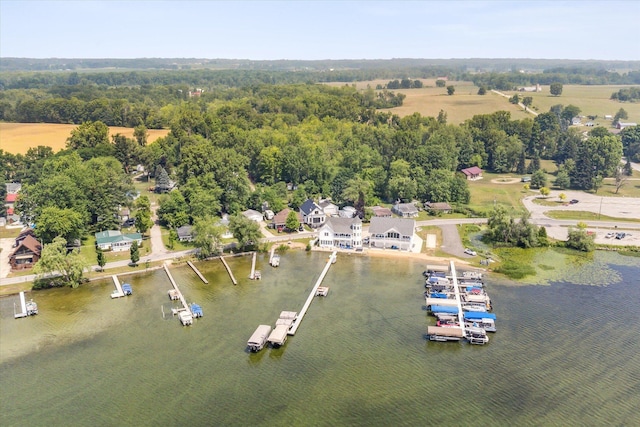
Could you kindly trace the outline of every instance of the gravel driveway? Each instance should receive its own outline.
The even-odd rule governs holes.
[[[471,258],[471,256],[464,253],[464,248],[456,225],[452,224],[446,225],[440,225],[442,232],[442,240],[441,250],[447,253],[458,257],[467,258]]]

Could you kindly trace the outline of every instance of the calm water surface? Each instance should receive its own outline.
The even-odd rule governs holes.
[[[640,424],[640,266],[612,265],[623,280],[608,286],[585,286],[563,283],[546,286],[510,286],[488,283],[499,327],[487,346],[428,342],[424,337],[427,325],[433,322],[424,309],[422,272],[425,263],[412,260],[340,256],[324,281],[331,289],[328,297],[315,299],[296,335],[280,349],[266,349],[257,354],[245,353],[246,341],[259,324],[274,324],[281,310],[299,311],[326,261],[328,254],[291,252],[283,256],[279,269],[268,267],[266,255],[257,257],[263,280],[248,281],[251,258],[234,258],[229,263],[240,283],[234,287],[219,260],[197,265],[210,282],[205,286],[187,265],[171,269],[187,300],[202,305],[205,316],[186,329],[172,315],[163,316],[172,306],[165,293],[171,286],[163,270],[120,278],[133,286],[135,296],[111,301],[112,281],[106,281],[75,289],[58,289],[31,294],[38,303],[41,315],[13,320],[14,297],[0,299],[0,425],[96,426],[135,425],[227,426],[232,425],[373,426],[460,425],[479,426],[510,425],[565,425],[623,426]]]

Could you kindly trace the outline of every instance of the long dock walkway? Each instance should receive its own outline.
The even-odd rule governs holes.
[[[179,289],[177,284],[173,278],[168,268],[166,263],[163,263],[163,266],[166,273],[172,285],[176,292],[183,307],[188,313],[192,315],[192,312],[183,295]]]
[[[208,280],[203,276],[191,261],[187,261],[187,263],[199,277],[205,284],[208,284]]]
[[[111,293],[111,298],[118,298],[123,297],[125,296],[121,285],[117,276],[118,275],[112,275],[112,278],[116,289],[115,291]]]
[[[458,320],[460,327],[463,336],[465,336],[465,330],[464,317],[462,308],[461,303],[460,292],[458,284],[454,261],[450,261],[450,267],[452,279],[452,282],[454,286],[455,295],[458,311]]]
[[[275,253],[276,248],[275,244],[274,246],[272,246],[270,253],[269,261],[269,265],[272,265],[272,261]]]
[[[334,263],[337,256],[337,251],[334,251],[329,257],[327,262],[323,270],[314,286],[311,291],[306,301],[301,310],[298,314],[298,318],[290,330],[289,329],[288,335],[295,335],[296,331],[303,319],[312,301],[316,295],[318,288],[324,279],[331,265]]]
[[[256,279],[256,270],[255,268],[256,266],[257,252],[253,252],[252,261],[251,272],[249,278],[252,280]]]
[[[15,308],[14,309],[14,318],[19,318],[26,317],[27,315],[27,311],[26,304],[25,295],[24,291],[21,291],[19,295],[21,307],[21,312],[17,313],[15,313]],[[14,302],[14,307],[15,307],[15,303]]]
[[[237,281],[234,276],[229,266],[226,261],[225,261],[223,256],[220,256],[220,258],[226,269],[234,285],[237,285]]]

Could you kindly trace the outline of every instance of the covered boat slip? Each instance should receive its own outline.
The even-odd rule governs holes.
[[[473,320],[490,319],[495,321],[497,316],[493,313],[485,312],[481,312],[467,311],[469,312],[464,312],[463,315],[465,320]]]
[[[289,330],[289,327],[286,325],[277,325],[273,330],[269,336],[267,340],[272,346],[282,346],[286,342]]]
[[[258,351],[262,349],[266,343],[269,336],[272,330],[271,325],[259,325],[248,341],[247,345],[250,351]]]
[[[425,299],[427,307],[431,306],[432,308],[432,312],[438,312],[433,310],[434,305],[435,307],[448,306],[457,307],[457,301],[454,299],[446,299],[434,298],[426,297]]]
[[[460,310],[457,304],[457,303],[455,304],[450,306],[446,305],[431,305],[430,311],[435,314],[436,313],[454,314],[458,314]],[[456,302],[455,300],[453,301]]]
[[[428,326],[427,333],[430,340],[435,341],[459,341],[465,336],[464,332],[461,328],[457,327],[448,327]]]

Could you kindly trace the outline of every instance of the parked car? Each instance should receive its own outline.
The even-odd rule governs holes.
[[[576,204],[580,201],[576,199],[572,199],[569,203],[570,204]]]
[[[610,239],[608,238],[613,238],[616,234],[612,232],[610,232],[606,234],[605,237],[605,238]]]
[[[477,256],[477,252],[472,250],[468,248],[465,248],[464,253],[472,256]]]
[[[126,227],[133,227],[131,226],[135,225],[135,218],[130,218],[125,221],[124,220],[123,226]]]
[[[619,232],[621,233],[617,233],[615,237],[616,239],[620,240],[625,238],[627,234],[623,232]]]

